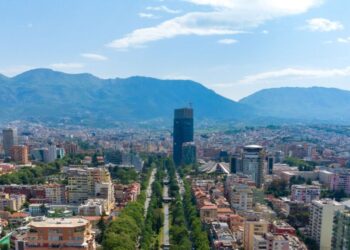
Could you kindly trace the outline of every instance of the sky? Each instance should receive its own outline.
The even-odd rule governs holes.
[[[101,1],[97,0],[0,0],[0,73],[10,77],[33,68],[47,68],[70,73],[78,73],[87,72],[103,78],[127,77],[136,75],[156,77],[163,79],[190,79],[199,82],[218,93],[233,100],[237,100],[262,89],[289,86],[307,87],[314,86],[333,87],[350,90],[350,1],[346,0],[105,0]]]

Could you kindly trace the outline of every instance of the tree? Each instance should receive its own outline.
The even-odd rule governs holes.
[[[289,190],[287,189],[288,185],[288,183],[284,180],[273,180],[268,187],[266,191],[267,194],[272,194],[276,197],[286,196],[289,194]]]
[[[292,176],[289,181],[290,186],[298,184],[304,184],[305,182],[305,178],[304,178],[301,176]]]
[[[7,244],[0,244],[0,249],[3,250],[9,250],[9,245]]]
[[[107,232],[103,244],[103,249],[111,249],[111,250],[115,249],[122,250],[126,250],[135,249],[135,242],[130,238],[128,234],[122,233]]]
[[[117,179],[123,184],[130,184],[130,183],[138,180],[138,174],[134,168],[125,168],[117,167],[113,167],[111,168],[110,169],[111,175],[113,179]]]
[[[106,230],[106,226],[103,216],[103,214],[100,218],[99,222],[97,224],[98,229],[99,227],[100,233],[100,234],[97,240],[100,244],[101,243],[104,236],[105,230]]]

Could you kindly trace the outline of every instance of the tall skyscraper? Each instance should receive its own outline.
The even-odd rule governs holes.
[[[195,142],[185,142],[187,143],[183,143],[182,148],[182,164],[189,165],[187,164],[192,164],[196,163],[196,147],[194,143]]]
[[[268,174],[271,175],[273,174],[273,172],[274,158],[271,156],[269,156],[268,159]]]
[[[17,129],[13,128],[5,128],[7,129],[3,129],[3,146],[5,154],[5,156],[10,156],[12,146],[17,145],[18,143]]]
[[[236,174],[237,172],[237,164],[238,166],[237,161],[238,161],[236,156],[232,156],[234,157],[231,157],[230,164],[231,171],[229,172]]]
[[[254,180],[257,187],[257,188],[261,188],[263,183],[264,183],[264,152],[263,147],[256,145],[249,145],[244,147],[243,158],[242,160],[243,164],[243,173],[251,176],[252,180]]]
[[[193,109],[191,108],[183,108],[179,109],[176,109],[174,113],[174,117],[173,140],[173,157],[175,165],[179,166],[182,162],[182,147],[183,143],[189,142],[193,142],[193,136],[194,132],[193,123]]]

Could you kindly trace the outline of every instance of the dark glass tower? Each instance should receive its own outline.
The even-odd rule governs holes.
[[[268,159],[268,174],[271,175],[273,174],[273,172],[274,158],[271,156],[269,156]]]
[[[183,143],[189,142],[193,142],[193,136],[194,132],[193,123],[193,109],[191,108],[183,108],[181,109],[175,109],[174,116],[173,140],[173,157],[175,165],[179,166],[182,162],[182,147]]]

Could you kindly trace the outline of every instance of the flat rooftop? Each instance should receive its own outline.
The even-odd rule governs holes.
[[[81,218],[48,218],[44,217],[46,218],[35,219],[29,223],[28,227],[47,228],[72,228],[82,226],[84,226],[89,223],[89,221],[85,219]]]

